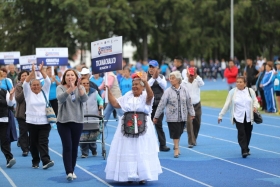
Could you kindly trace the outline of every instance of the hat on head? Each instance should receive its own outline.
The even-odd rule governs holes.
[[[275,64],[276,65],[280,65],[280,61],[276,61]]]
[[[158,62],[155,60],[151,60],[149,63],[150,66],[157,67],[159,66]]]
[[[140,76],[142,76],[142,72],[137,72],[131,75],[132,80],[133,79],[140,79]]]
[[[195,68],[191,67],[189,68],[188,69],[190,75],[195,75]]]
[[[81,72],[80,73],[80,74],[85,75],[90,73],[89,69],[87,68],[83,68]]]

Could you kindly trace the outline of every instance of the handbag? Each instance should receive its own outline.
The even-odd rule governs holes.
[[[41,90],[44,96],[46,103],[46,110],[45,108],[46,112],[46,116],[49,123],[55,123],[57,122],[57,118],[53,109],[51,105],[47,99],[45,94],[43,90]]]
[[[254,110],[253,114],[254,122],[257,124],[259,124],[263,122],[263,120],[261,114],[257,111],[255,112]],[[248,87],[248,91],[251,97],[252,98],[249,88]]]

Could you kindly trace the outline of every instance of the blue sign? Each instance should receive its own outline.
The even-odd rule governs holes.
[[[68,64],[68,48],[36,48],[37,65],[42,64],[40,63],[44,62],[44,66],[67,66]]]
[[[115,37],[101,40],[97,41],[91,43],[91,52],[92,60],[91,58],[92,66],[92,73],[94,74],[113,71],[122,69],[122,36],[118,37]]]
[[[99,73],[112,71],[117,70],[121,70],[122,68],[122,54],[117,54],[113,55],[110,55],[97,58],[95,58],[91,60],[92,64],[92,74],[96,74]]]
[[[37,65],[39,65],[43,62],[44,62],[44,66],[63,66],[68,65],[68,58],[41,58],[37,57]]]
[[[14,52],[0,52],[0,65],[3,65],[16,64],[14,65],[19,64],[20,52],[16,51]]]

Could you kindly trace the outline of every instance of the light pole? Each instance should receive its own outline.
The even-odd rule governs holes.
[[[231,0],[231,12],[230,10],[231,14],[231,25],[230,36],[231,34],[230,39],[230,57],[233,61],[234,55],[234,0]]]

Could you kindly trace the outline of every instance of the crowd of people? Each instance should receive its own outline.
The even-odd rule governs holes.
[[[49,155],[49,135],[52,127],[57,130],[61,139],[63,160],[67,180],[78,179],[74,172],[77,158],[79,145],[81,150],[81,158],[87,158],[90,150],[93,157],[97,155],[97,146],[94,142],[80,144],[80,138],[83,130],[84,116],[88,114],[101,115],[100,110],[104,109],[105,126],[112,115],[118,120],[118,126],[113,138],[105,170],[107,180],[138,182],[143,185],[147,181],[158,180],[158,176],[162,171],[158,155],[159,151],[167,152],[171,150],[166,144],[166,136],[163,130],[163,119],[165,115],[169,131],[169,136],[173,141],[174,158],[179,158],[181,154],[180,149],[180,138],[186,128],[188,138],[188,147],[193,148],[197,143],[201,122],[202,111],[200,95],[200,89],[205,83],[203,79],[208,79],[216,80],[218,74],[227,81],[229,91],[225,104],[218,117],[219,124],[222,120],[223,115],[230,109],[231,113],[231,122],[236,125],[238,133],[238,139],[243,159],[251,154],[249,147],[254,121],[253,114],[260,104],[266,112],[276,113],[277,109],[274,97],[274,92],[278,103],[280,107],[280,59],[274,63],[270,61],[265,62],[260,60],[255,65],[251,59],[247,59],[243,75],[240,71],[240,62],[236,59],[230,60],[227,64],[223,58],[221,63],[217,60],[208,64],[202,60],[201,67],[197,66],[193,60],[187,63],[179,56],[175,56],[172,67],[165,63],[161,65],[156,60],[144,61],[133,66],[129,65],[123,59],[123,69],[116,72],[107,72],[107,82],[104,78],[104,74],[95,74],[87,67],[80,65],[74,69],[70,68],[62,72],[59,68],[44,67],[43,63],[38,66],[37,72],[34,64],[31,71],[16,71],[14,64],[0,69],[0,131],[1,149],[6,158],[7,168],[11,168],[16,162],[11,150],[11,141],[6,137],[6,132],[9,127],[9,118],[8,111],[15,109],[15,117],[18,123],[19,131],[18,145],[22,151],[22,156],[27,157],[30,153],[32,158],[31,163],[32,168],[38,169],[41,161],[43,170],[55,166]],[[57,118],[57,123],[49,123],[46,114],[46,106],[50,103]],[[103,103],[108,94],[108,104]],[[167,81],[171,82],[169,87]]]

